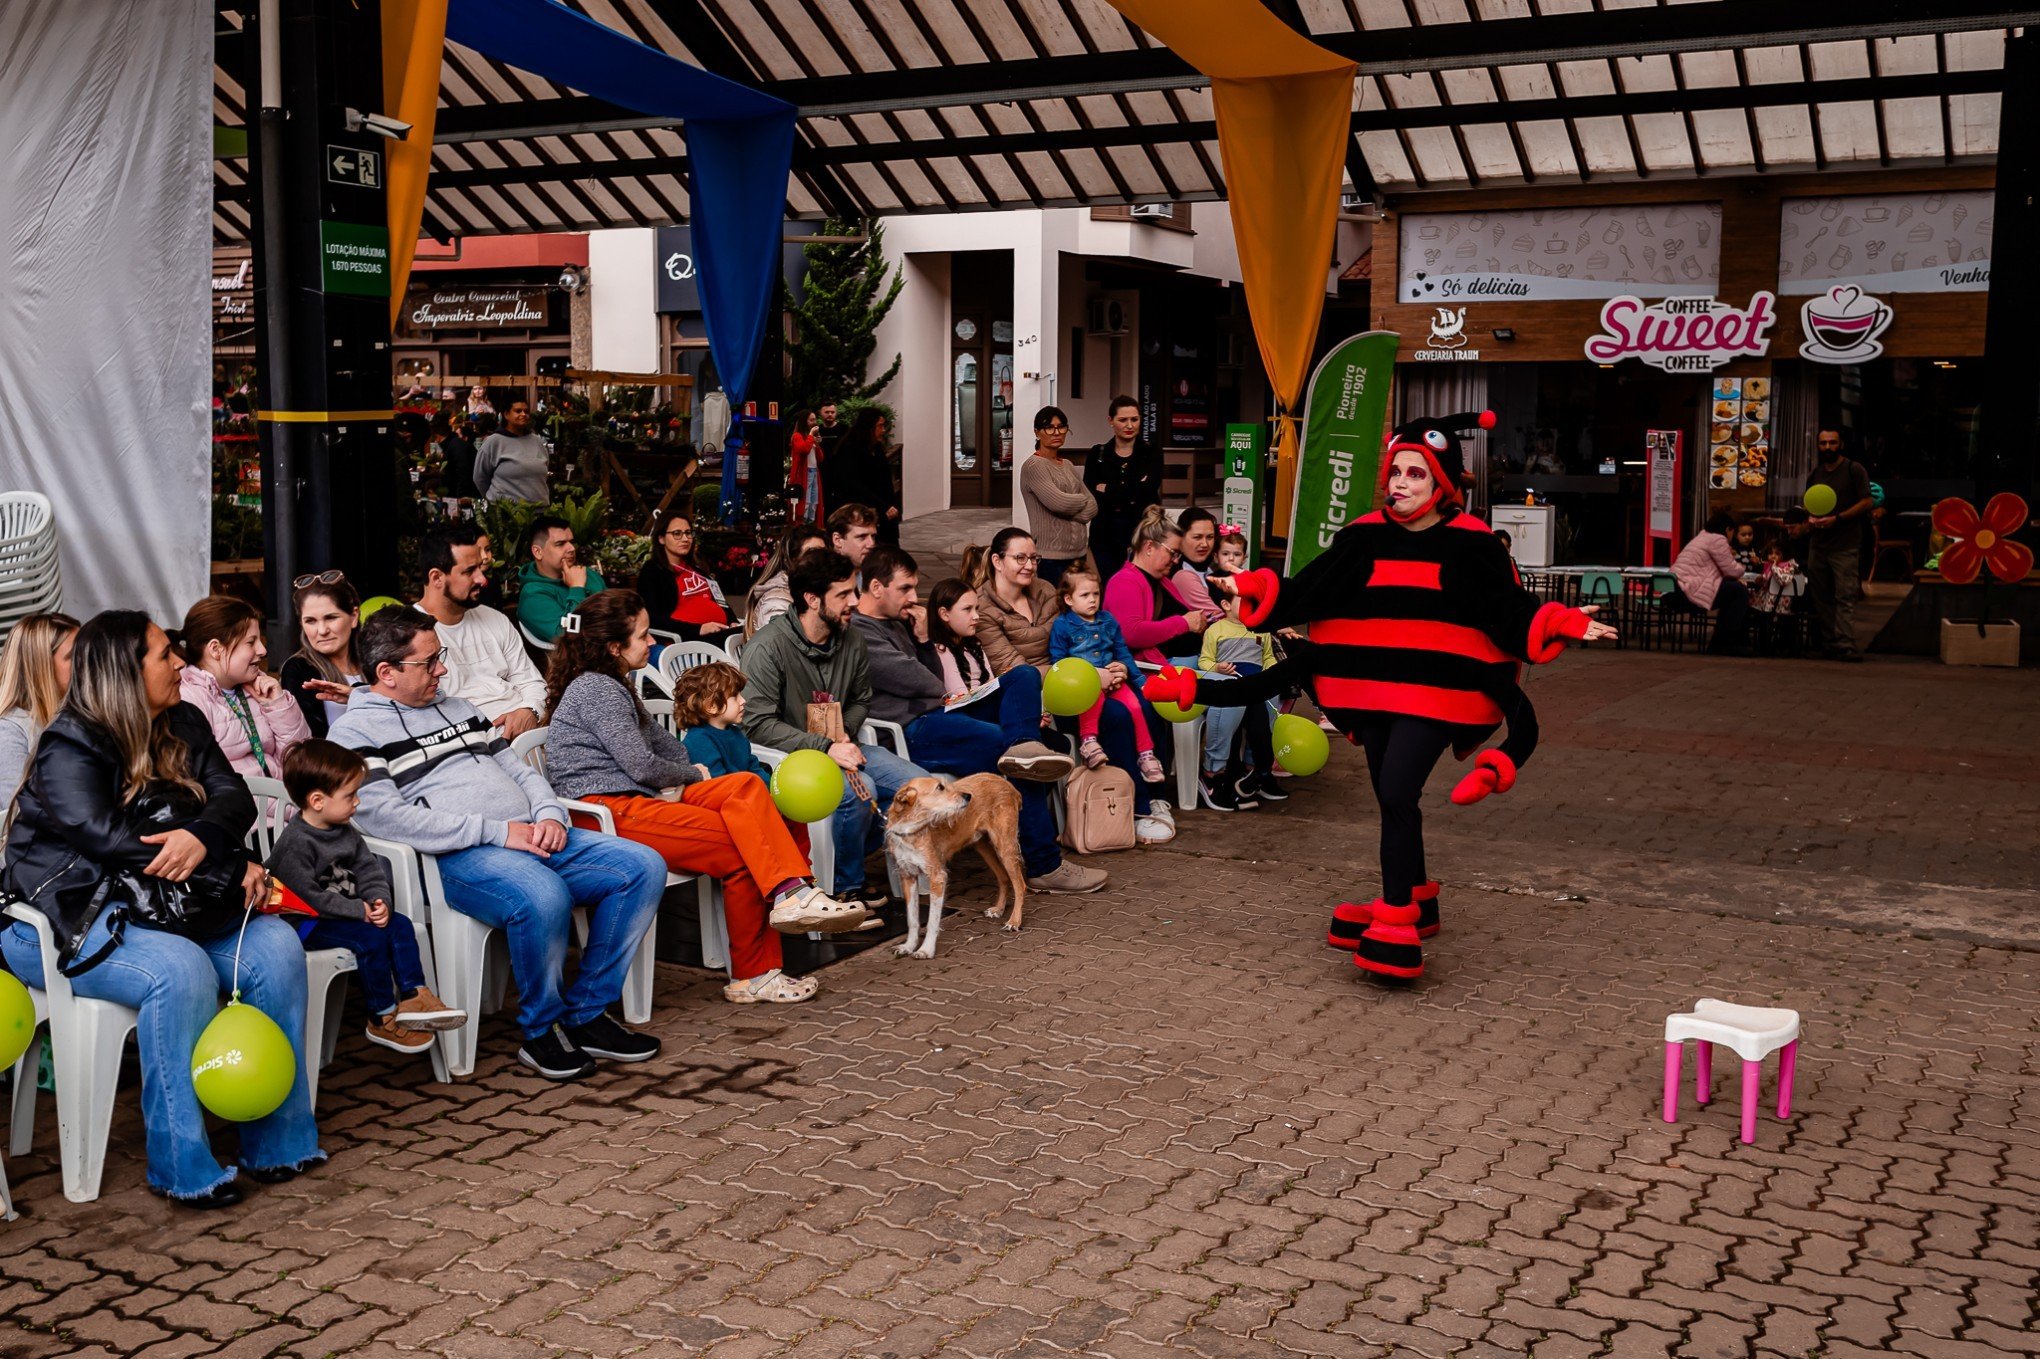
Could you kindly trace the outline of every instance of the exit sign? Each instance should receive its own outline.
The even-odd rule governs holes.
[[[320,222],[320,266],[322,291],[326,293],[387,298],[390,294],[391,277],[388,232],[387,227],[325,221]]]

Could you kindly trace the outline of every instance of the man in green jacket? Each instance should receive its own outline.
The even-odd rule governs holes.
[[[856,601],[855,568],[842,553],[818,550],[804,555],[788,575],[794,609],[770,621],[744,648],[744,730],[754,744],[789,753],[806,749],[824,752],[845,772],[845,792],[831,823],[836,862],[830,891],[838,900],[857,901],[874,913],[890,898],[884,882],[866,887],[865,857],[881,844],[883,828],[873,811],[887,808],[902,785],[928,773],[883,747],[855,740],[869,712],[873,688],[865,641],[848,624]]]
[[[580,564],[573,530],[561,517],[542,516],[533,522],[524,542],[528,559],[519,572],[518,622],[543,643],[552,644],[562,631],[561,619],[588,598],[607,587],[598,570]]]

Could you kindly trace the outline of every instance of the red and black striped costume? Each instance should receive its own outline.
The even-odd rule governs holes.
[[[1540,599],[1521,587],[1508,552],[1487,526],[1447,505],[1443,520],[1417,531],[1376,510],[1342,529],[1327,550],[1286,583],[1265,570],[1238,577],[1252,627],[1308,628],[1308,643],[1290,645],[1290,658],[1255,677],[1219,682],[1171,668],[1148,680],[1150,698],[1225,706],[1260,702],[1301,681],[1335,726],[1368,749],[1370,772],[1382,810],[1383,895],[1368,905],[1343,904],[1336,913],[1327,942],[1356,951],[1356,964],[1381,976],[1416,977],[1422,968],[1418,938],[1437,933],[1437,884],[1424,874],[1419,796],[1434,762],[1448,745],[1464,760],[1506,722],[1509,730],[1499,749],[1482,751],[1452,797],[1465,804],[1510,787],[1536,743],[1536,717],[1518,682],[1521,662],[1555,660],[1565,640],[1585,635],[1587,614]],[[1456,500],[1452,462],[1418,444]],[[1389,455],[1411,442],[1392,436]]]

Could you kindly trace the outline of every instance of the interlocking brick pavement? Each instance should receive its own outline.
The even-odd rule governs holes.
[[[454,1087],[350,1036],[321,1088],[327,1167],[224,1213],[189,1214],[144,1193],[135,1102],[125,1096],[99,1202],[63,1200],[47,1100],[32,1154],[9,1160],[23,1217],[0,1228],[0,1355],[477,1356],[1141,1356],[1909,1356],[1968,1359],[2040,1353],[2040,1049],[2033,920],[2040,705],[2029,677],[1878,663],[1853,668],[1595,653],[1535,676],[1546,741],[1515,793],[1463,811],[1432,795],[1433,867],[1447,883],[1444,930],[1420,986],[1377,988],[1319,942],[1327,905],[1372,881],[1373,816],[1354,751],[1280,809],[1245,817],[1187,816],[1174,846],[1105,859],[1115,885],[1097,898],[1038,900],[1017,937],[980,917],[981,874],[933,963],[869,952],[826,972],[823,998],[801,1008],[730,1008],[703,973],[663,968],[655,1024],[665,1056],[554,1088],[516,1066],[506,1020],[489,1021],[477,1077]],[[1731,1061],[1711,1107],[1658,1121],[1661,1016],[1705,993],[1796,1007],[1807,1017],[1795,1114],[1741,1146]]]

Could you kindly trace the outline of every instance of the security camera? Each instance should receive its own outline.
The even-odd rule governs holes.
[[[386,139],[399,140],[406,138],[412,129],[412,124],[378,113],[360,111],[349,107],[345,112],[345,126],[347,130],[356,132],[365,131]]]
[[[558,288],[573,294],[578,294],[585,288],[587,281],[585,272],[579,266],[569,265],[562,269],[557,281]]]

